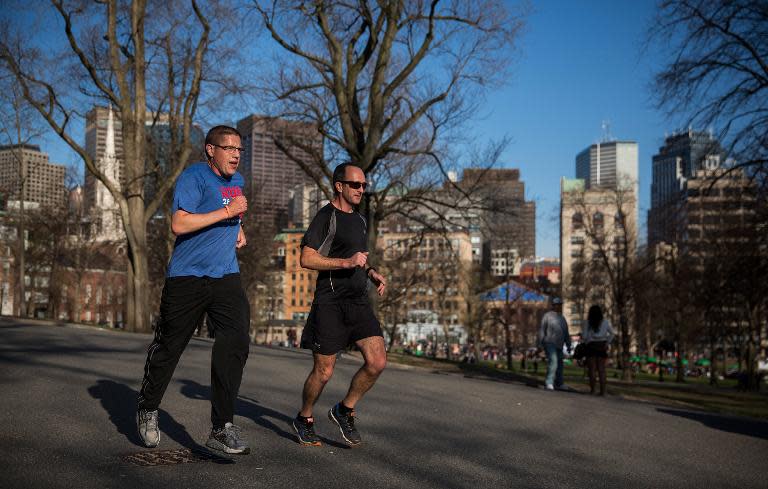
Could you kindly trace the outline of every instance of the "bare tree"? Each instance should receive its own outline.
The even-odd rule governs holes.
[[[404,157],[436,169],[444,177],[447,169],[442,165],[440,142],[470,116],[485,88],[503,80],[522,24],[522,14],[515,15],[501,2],[494,0],[467,2],[457,0],[407,1],[402,0],[346,2],[329,0],[312,2],[255,0],[254,5],[266,28],[281,50],[277,73],[265,82],[265,93],[280,116],[301,120],[315,126],[326,142],[322,151],[299,140],[274,142],[330,196],[327,183],[331,177],[331,166],[341,161],[350,161],[361,168],[369,179],[374,180],[376,192],[368,205],[370,243],[376,244],[377,224],[387,217],[383,204],[390,202],[391,191],[402,187],[402,181],[388,169],[380,168],[384,162]],[[292,147],[311,155],[311,164],[292,154]]]
[[[83,160],[87,169],[108,189],[117,204],[127,240],[128,257],[127,320],[128,330],[149,331],[147,235],[147,223],[155,214],[163,199],[188,161],[191,150],[189,144],[192,125],[198,106],[203,75],[229,66],[227,57],[217,57],[213,63],[206,61],[206,54],[215,42],[225,36],[226,30],[212,37],[211,22],[230,10],[214,2],[201,9],[196,0],[163,2],[141,0],[92,2],[52,0],[51,13],[63,27],[66,47],[52,59],[47,59],[16,29],[8,28],[0,46],[1,67],[14,76],[24,95],[51,127]],[[71,125],[82,117],[82,107],[94,103],[112,104],[122,125],[124,178],[118,182],[105,174],[93,157],[73,136]],[[164,176],[151,200],[145,194],[147,139],[147,121],[160,112],[167,114],[172,150]]]
[[[315,124],[321,134],[345,154],[342,158],[352,161],[368,173],[391,153],[420,154],[430,151],[444,125],[455,121],[471,103],[463,97],[471,87],[483,87],[500,80],[521,25],[520,17],[513,17],[501,3],[492,1],[468,2],[438,0],[409,2],[396,0],[384,2],[361,1],[354,4],[336,1],[299,2],[295,1],[253,2],[271,36],[290,57],[284,58],[279,71],[279,84],[269,89],[276,99],[285,102],[286,112]],[[316,168],[306,168],[308,175],[330,178],[323,155],[316,155]],[[413,132],[424,123],[430,125],[431,132]]]
[[[713,302],[720,305],[721,320],[725,320],[724,329],[738,354],[739,366],[742,373],[742,387],[751,390],[759,390],[758,357],[765,354],[763,344],[768,315],[768,287],[764,278],[768,270],[768,238],[765,233],[768,228],[768,207],[764,195],[757,194],[755,187],[737,188],[741,193],[721,203],[720,215],[709,213],[713,217],[720,218],[716,229],[711,231],[704,242],[706,248],[701,253],[702,271],[711,272],[712,276],[703,276],[699,283],[703,289],[710,289],[708,296],[713,297]]]
[[[419,287],[423,287],[426,282],[425,272],[416,260],[418,244],[421,240],[417,237],[411,237],[407,239],[397,240],[383,246],[383,258],[381,270],[387,276],[388,284],[388,293],[377,303],[385,321],[383,326],[387,333],[389,341],[388,350],[392,349],[400,336],[399,327],[409,321],[409,299],[412,299]]]
[[[637,240],[637,232],[634,213],[636,198],[628,185],[620,185],[614,189],[602,189],[572,192],[570,196],[571,204],[582,217],[582,223],[586,240],[584,248],[585,257],[585,266],[590,268],[589,274],[591,282],[589,297],[598,302],[605,301],[614,321],[619,323],[620,357],[623,379],[632,380],[632,371],[628,368],[630,363],[631,331],[629,322],[632,315],[632,294],[634,279],[639,270],[636,258]]]
[[[700,284],[691,255],[686,250],[682,249],[676,244],[658,246],[658,255],[654,257],[656,274],[652,283],[658,301],[654,305],[655,322],[659,330],[665,333],[659,340],[663,342],[668,337],[672,342],[676,358],[676,382],[685,382],[683,361],[692,342],[701,332],[698,326],[695,295]]]
[[[33,112],[34,110],[24,99],[21,91],[12,78],[6,74],[0,74],[0,132],[0,144],[7,146],[16,164],[16,175],[11,180],[0,183],[0,192],[16,196],[18,203],[17,214],[15,219],[17,236],[26,236],[25,202],[29,172],[28,163],[23,156],[24,147],[42,135],[39,123]],[[27,263],[23,239],[18,239],[14,250],[18,267],[16,292],[18,297],[16,315],[26,315],[27,311],[23,305],[26,297],[25,282]]]
[[[765,94],[768,84],[768,10],[764,1],[744,0],[665,0],[659,3],[658,13],[650,31],[650,41],[666,47],[669,63],[656,75],[653,91],[657,96],[658,105],[672,116],[684,115],[692,126],[717,128],[730,156],[738,160],[740,166],[764,166],[768,160],[768,99]]]

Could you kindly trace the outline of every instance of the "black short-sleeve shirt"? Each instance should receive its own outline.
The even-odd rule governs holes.
[[[335,218],[335,233],[326,254],[321,252],[324,256],[332,258],[349,258],[357,252],[368,252],[367,241],[367,224],[365,218],[357,212],[346,213],[337,209],[330,203],[319,211],[312,221],[301,242],[301,247],[307,246],[318,251],[329,236],[332,218]],[[338,269],[319,272],[317,280],[314,300],[314,304],[324,304],[344,302],[363,303],[368,302],[367,289],[368,282],[365,268],[357,267],[353,269]]]

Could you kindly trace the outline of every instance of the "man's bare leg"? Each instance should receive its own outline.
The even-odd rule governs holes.
[[[302,408],[299,414],[304,417],[311,418],[314,405],[321,394],[325,386],[332,376],[336,360],[336,355],[324,355],[317,353],[313,353],[314,364],[311,372],[305,382],[302,397]]]
[[[375,383],[386,365],[386,351],[383,337],[378,336],[374,336],[357,341],[356,344],[361,351],[365,362],[363,366],[359,369],[352,379],[347,395],[342,401],[347,408],[354,408],[356,404],[363,396]]]

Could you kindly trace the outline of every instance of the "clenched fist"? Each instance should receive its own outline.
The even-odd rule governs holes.
[[[246,212],[248,207],[247,199],[241,195],[231,199],[228,205],[229,213],[232,217],[240,215]]]
[[[365,267],[367,262],[368,252],[357,252],[351,257],[347,260],[347,268]]]

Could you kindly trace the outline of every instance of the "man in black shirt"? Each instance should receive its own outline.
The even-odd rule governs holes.
[[[302,240],[300,262],[303,267],[319,271],[313,303],[301,341],[302,347],[313,350],[314,366],[304,385],[302,408],[292,423],[301,444],[319,446],[321,442],[314,430],[313,407],[333,373],[337,353],[353,343],[361,350],[365,363],[353,377],[347,395],[329,411],[328,416],[338,427],[345,441],[353,447],[362,441],[354,425],[354,406],[373,385],[385,367],[386,354],[382,330],[368,299],[367,291],[369,278],[376,285],[378,294],[383,295],[386,285],[384,277],[367,264],[367,224],[363,216],[353,210],[360,202],[367,184],[362,169],[350,164],[342,164],[336,168],[333,175],[334,199],[315,216]]]

